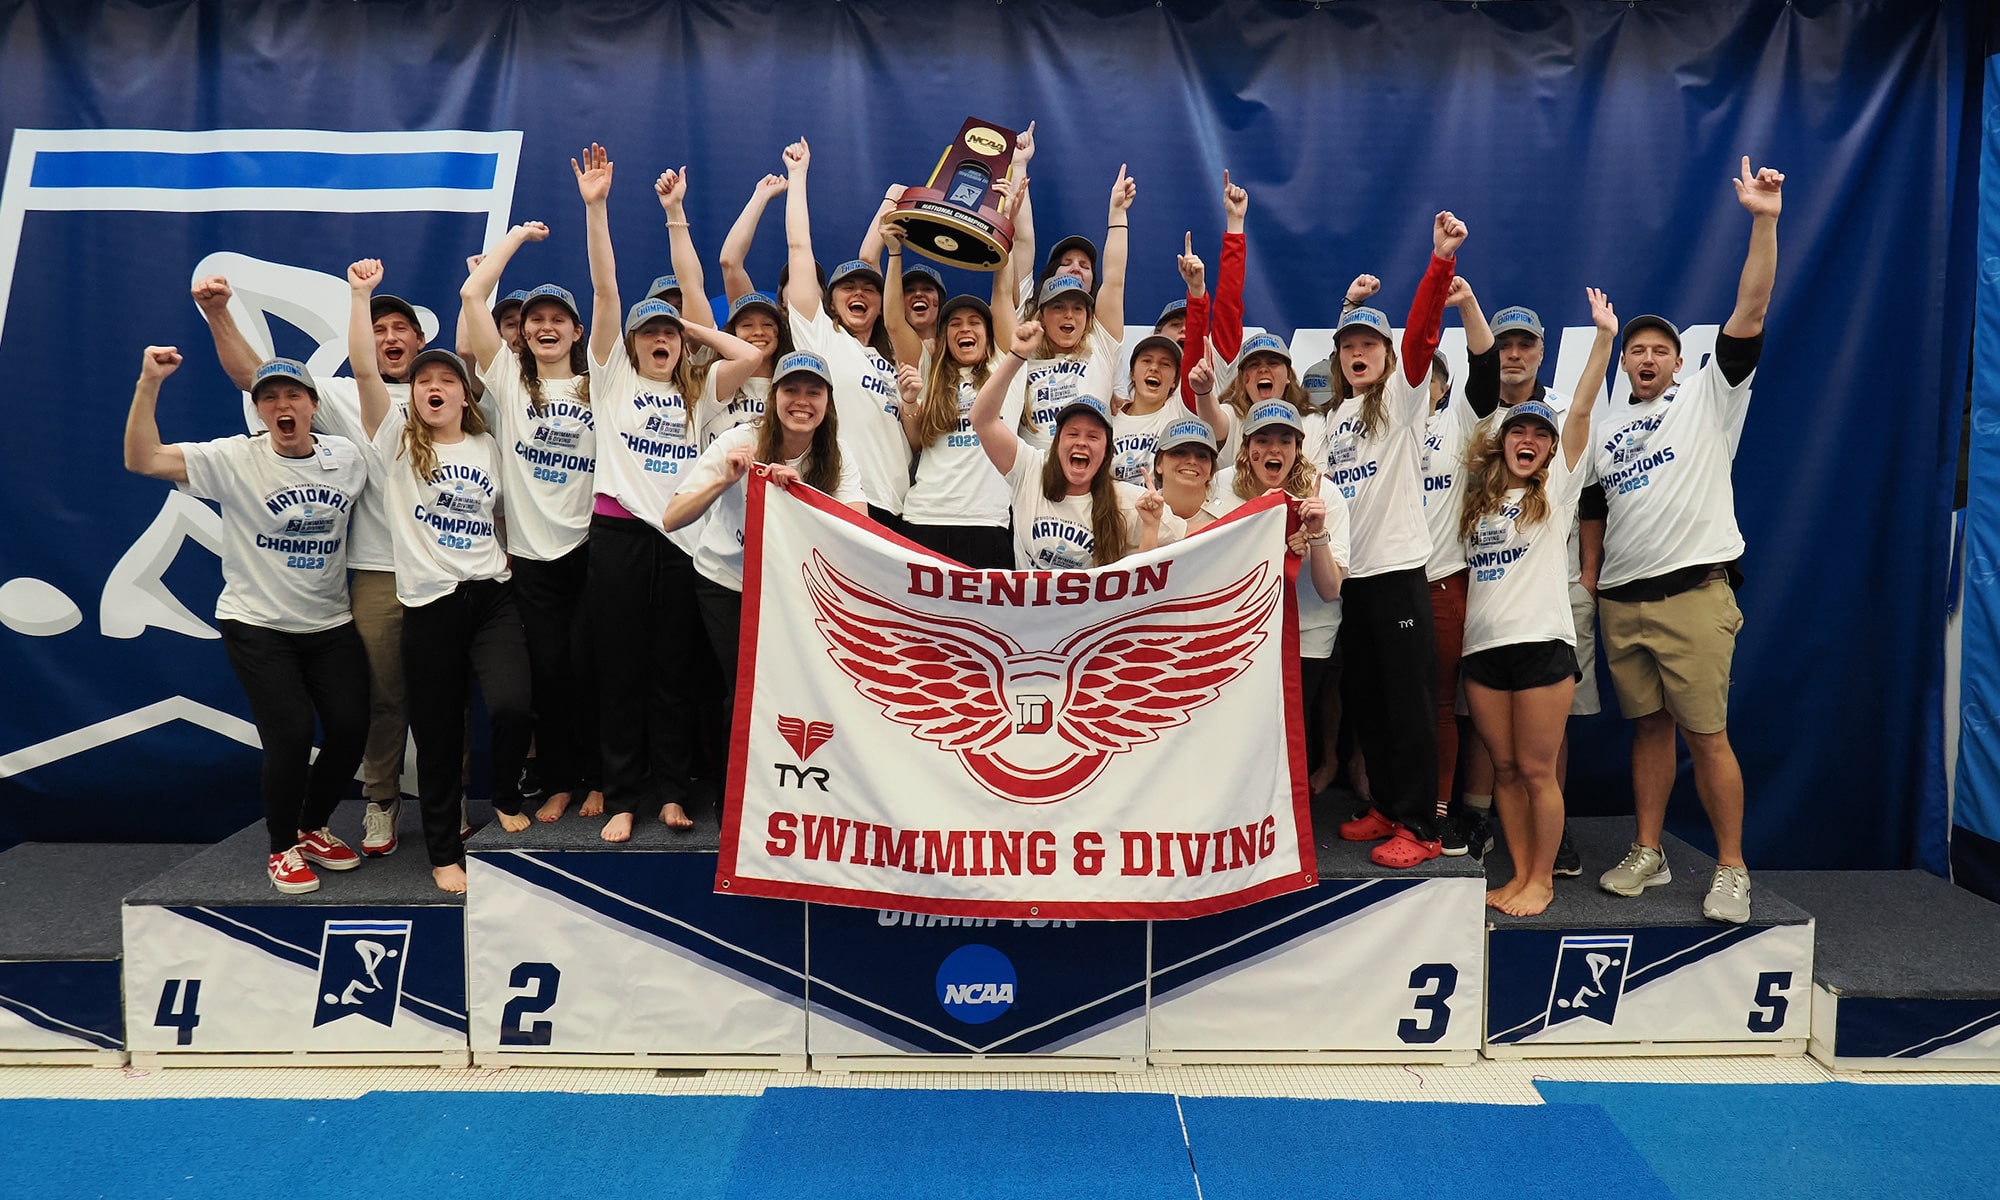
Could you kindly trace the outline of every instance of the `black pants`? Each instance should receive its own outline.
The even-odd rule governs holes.
[[[538,561],[516,557],[512,562],[512,585],[529,655],[539,780],[547,794],[586,792],[597,788],[601,775],[598,731],[599,707],[585,597],[592,542],[586,541],[558,560]]]
[[[1422,567],[1361,578],[1347,578],[1342,587],[1343,612],[1340,639],[1343,648],[1342,689],[1345,709],[1366,759],[1367,774],[1377,809],[1425,840],[1435,840],[1438,757],[1436,718],[1436,646],[1429,587]]]
[[[247,696],[263,750],[261,780],[270,853],[282,853],[297,844],[299,832],[324,828],[360,764],[369,728],[369,668],[362,641],[351,622],[318,633],[288,633],[227,619],[218,621],[226,655]],[[316,715],[324,734],[318,761],[312,759]]]
[[[479,580],[462,583],[451,593],[423,606],[405,609],[403,627],[405,690],[417,752],[418,786],[427,850],[433,867],[451,865],[462,861],[461,812],[465,714],[472,677],[476,675],[491,723],[494,803],[499,812],[516,815],[520,809],[519,775],[532,731],[530,668],[523,630],[509,583]]]
[[[721,726],[725,731],[733,728],[738,680],[738,653],[741,637],[742,593],[698,576],[695,587],[701,618],[723,675],[725,709]]]
[[[595,631],[599,726],[606,808],[613,813],[631,813],[672,803],[688,804],[697,741],[694,655],[706,638],[694,591],[696,577],[690,557],[663,535],[639,519],[597,515],[592,521],[586,607]]]
[[[928,549],[972,568],[1012,570],[1016,567],[1013,533],[1008,526],[925,525],[906,522],[902,531],[909,539]]]

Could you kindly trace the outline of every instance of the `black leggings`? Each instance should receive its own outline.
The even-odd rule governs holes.
[[[512,562],[513,588],[529,655],[539,777],[546,794],[585,792],[596,789],[600,780],[598,691],[592,673],[590,624],[586,619],[585,593],[592,546],[587,540],[559,559],[544,562],[516,557]]]
[[[299,833],[325,827],[360,763],[369,727],[369,669],[365,650],[352,622],[316,633],[290,633],[225,619],[218,621],[226,655],[247,696],[263,750],[261,780],[270,853],[282,853],[297,844]],[[318,760],[311,758],[316,714],[324,735]]]
[[[1341,681],[1345,709],[1366,760],[1367,775],[1377,810],[1426,841],[1437,838],[1436,802],[1438,769],[1436,678],[1436,646],[1429,585],[1422,567],[1343,581],[1340,637],[1344,660]]]
[[[450,866],[462,861],[461,812],[465,714],[472,677],[476,675],[491,723],[494,804],[500,812],[512,815],[520,811],[519,775],[532,731],[530,669],[524,635],[509,583],[486,580],[462,582],[452,593],[420,607],[405,607],[402,636],[406,699],[417,750],[418,787],[427,849],[432,866]]]
[[[586,606],[595,631],[599,724],[607,811],[628,814],[674,802],[687,806],[697,745],[696,656],[706,636],[694,595],[696,575],[689,555],[642,520],[600,515],[593,517]]]
[[[1013,570],[1016,565],[1012,530],[1005,526],[928,525],[905,522],[902,531],[911,541],[971,568]]]
[[[725,709],[722,726],[724,730],[732,729],[736,702],[738,655],[741,637],[742,593],[698,576],[695,591],[703,623],[723,675]]]

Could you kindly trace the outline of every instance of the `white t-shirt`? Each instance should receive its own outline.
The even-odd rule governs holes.
[[[748,474],[722,491],[708,509],[701,524],[700,541],[693,555],[695,569],[707,580],[735,591],[742,590]],[[756,447],[758,427],[746,424],[726,431],[703,451],[676,491],[688,492],[707,487],[725,476],[724,464],[729,452],[740,446]],[[831,492],[831,498],[842,503],[866,502],[858,470],[844,435],[840,440],[842,462],[838,486]],[[805,455],[785,464],[802,471]]]
[[[1006,527],[1011,513],[1011,498],[1005,480],[994,471],[969,418],[977,390],[970,380],[970,372],[962,370],[958,399],[959,419],[957,429],[921,450],[918,456],[917,475],[905,499],[904,519],[913,525]],[[1019,421],[1019,410],[1008,406],[1018,402],[1019,394],[1010,388],[1002,403],[1002,419],[1011,424]]]
[[[379,483],[364,489],[351,515],[348,539],[347,565],[350,569],[393,572],[395,565],[387,502]],[[344,438],[363,448],[370,442],[362,421],[357,382],[349,377],[323,377],[317,380],[320,403],[312,425],[318,431]],[[391,400],[390,420],[400,421],[408,400],[409,384],[389,383],[385,386]]]
[[[1054,503],[1046,499],[1041,483],[1048,451],[1024,444],[1018,447],[1013,469],[1005,476],[1011,492],[1017,570],[1082,570],[1098,565],[1093,556],[1092,496],[1066,496]],[[1132,549],[1138,546],[1144,529],[1136,505],[1144,492],[1128,484],[1114,483],[1114,491]],[[1185,522],[1169,510],[1162,510],[1158,542],[1163,545],[1186,536]]]
[[[1055,416],[1079,395],[1095,396],[1110,406],[1120,346],[1094,319],[1076,352],[1054,358],[1030,360],[1016,372],[1007,401],[1009,409],[1020,411],[1019,434],[1027,444],[1046,450],[1053,442]]]
[[[370,476],[361,451],[351,440],[329,434],[314,437],[314,454],[297,460],[279,455],[266,434],[178,444],[185,458],[188,479],[181,490],[219,505],[223,525],[221,562],[223,585],[214,616],[287,633],[313,633],[335,628],[351,620],[346,571],[351,519]]]
[[[1152,488],[1152,467],[1156,442],[1170,425],[1191,415],[1176,393],[1170,392],[1166,402],[1156,412],[1138,415],[1120,412],[1114,414],[1111,461],[1114,478],[1144,489]]]
[[[1326,659],[1333,654],[1342,615],[1342,605],[1340,599],[1324,600],[1313,582],[1309,564],[1301,562],[1295,582],[1301,658]],[[1344,570],[1349,560],[1351,527],[1348,507],[1339,490],[1322,476],[1318,485],[1318,493],[1326,506],[1325,529],[1330,538],[1329,547],[1334,559]],[[1215,480],[1215,499],[1206,507],[1221,517],[1246,503],[1236,495],[1234,488],[1235,471],[1233,467],[1217,473]]]
[[[1486,428],[1475,418],[1463,397],[1427,414],[1420,466],[1423,476],[1424,516],[1430,539],[1430,556],[1425,567],[1427,579],[1433,583],[1466,569],[1464,546],[1459,535],[1459,518],[1466,453],[1475,435],[1475,428]]]
[[[594,491],[612,498],[635,517],[661,530],[667,506],[699,455],[683,398],[673,383],[652,381],[638,374],[621,346],[614,348],[609,362],[590,361],[593,405],[603,422],[604,443],[599,449]],[[665,536],[691,556],[699,542],[699,521]]]
[[[1365,436],[1361,429],[1362,397],[1350,397],[1326,415],[1326,432],[1321,467],[1350,505],[1352,524],[1352,576],[1362,578],[1424,566],[1430,557],[1430,540],[1423,509],[1421,454],[1425,412],[1429,406],[1428,374],[1412,386],[1398,364],[1385,382],[1385,418],[1375,437]]]
[[[406,607],[420,607],[451,593],[461,581],[484,579],[503,581],[510,577],[507,556],[496,533],[495,518],[501,492],[498,446],[490,434],[467,435],[457,443],[433,443],[438,466],[428,480],[419,480],[401,444],[405,421],[394,410],[364,447],[371,481],[382,486],[391,518],[398,600]]]
[[[831,371],[844,461],[852,457],[869,504],[901,516],[909,482],[910,448],[901,421],[894,365],[848,333],[822,304],[812,319],[792,309],[790,326],[796,348],[823,357]]]
[[[1571,583],[1579,582],[1581,578],[1580,508],[1573,517],[1567,541],[1568,551],[1569,576]],[[1572,399],[1567,394],[1545,388],[1540,399],[1552,408],[1558,419],[1558,443],[1561,436],[1560,426],[1566,419]],[[1479,421],[1473,436],[1475,440],[1490,436],[1504,418],[1510,406],[1503,402],[1495,411]],[[1587,487],[1596,480],[1592,463],[1592,455],[1587,452],[1579,461],[1577,469],[1583,476],[1583,486]]]
[[[764,414],[773,381],[768,377],[754,376],[746,380],[726,403],[717,396],[718,381],[713,365],[704,379],[702,392],[696,406],[696,423],[698,434],[698,448],[705,450],[722,432],[740,425],[752,424]]]
[[[1699,564],[1731,562],[1742,555],[1746,547],[1735,518],[1732,475],[1733,459],[1747,411],[1754,370],[1733,388],[1727,383],[1714,356],[1707,364],[1651,402],[1602,402],[1593,413],[1591,464],[1607,498],[1608,518],[1599,588],[1609,588]]]
[[[483,408],[495,421],[494,437],[503,450],[499,466],[506,496],[507,550],[511,555],[538,561],[553,561],[575,549],[587,536],[595,490],[597,419],[592,407],[577,398],[585,377],[542,381],[543,405],[538,413],[527,391],[517,356],[502,351],[479,375],[485,390]]]
[[[1565,543],[1574,519],[1584,480],[1581,459],[1576,470],[1568,468],[1559,442],[1548,467],[1545,488],[1549,510],[1547,518],[1524,530],[1516,524],[1518,502],[1525,490],[1515,487],[1504,494],[1502,510],[1484,515],[1464,548],[1469,569],[1462,654],[1466,655],[1510,644],[1559,641],[1575,646],[1575,624],[1570,605]]]

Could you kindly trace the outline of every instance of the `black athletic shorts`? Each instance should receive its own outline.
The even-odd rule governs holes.
[[[1559,640],[1508,644],[1461,657],[1460,666],[1466,680],[1496,691],[1524,691],[1556,684],[1565,678],[1581,679],[1574,648],[1570,644]]]

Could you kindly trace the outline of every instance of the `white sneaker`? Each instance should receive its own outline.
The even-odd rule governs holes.
[[[1626,855],[1616,866],[1600,875],[1600,886],[1606,891],[1625,896],[1637,896],[1649,887],[1664,885],[1671,882],[1671,874],[1662,851],[1633,842]]]
[[[1702,907],[1703,915],[1708,919],[1735,924],[1747,923],[1750,915],[1749,895],[1751,886],[1748,870],[1743,867],[1718,865]]]
[[[388,802],[386,808],[373,800],[367,804],[364,812],[361,848],[364,855],[373,857],[384,856],[394,852],[398,845],[397,826],[402,801],[399,797]]]

